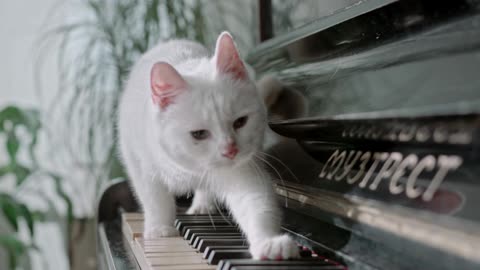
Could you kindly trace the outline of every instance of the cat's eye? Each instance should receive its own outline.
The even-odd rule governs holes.
[[[210,134],[208,130],[194,130],[196,131],[191,131],[190,133],[193,138],[197,140],[203,140],[208,138]]]
[[[238,129],[242,127],[247,123],[248,117],[249,116],[245,116],[238,118],[234,121],[233,125],[234,129]]]

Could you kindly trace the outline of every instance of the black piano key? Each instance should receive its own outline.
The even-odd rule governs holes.
[[[202,239],[198,244],[197,246],[194,246],[194,248],[201,252],[204,252],[207,247],[210,246],[221,246],[240,245],[244,245],[248,242],[247,241],[243,239]]]
[[[198,237],[196,238],[191,247],[198,248],[202,240],[241,240],[245,243],[247,243],[247,240],[242,236],[229,236],[213,235],[215,236],[210,236]],[[202,251],[203,253],[203,250]]]
[[[174,224],[175,224],[175,227],[179,227],[179,225],[183,223],[186,224],[208,224],[204,226],[212,226],[217,224],[218,223],[226,223],[229,225],[234,225],[234,224],[231,220],[219,219],[193,219],[179,220],[177,219]]]
[[[203,225],[198,226],[196,225],[192,225],[184,227],[180,233],[181,233],[181,235],[185,237],[188,231],[191,230],[203,229],[206,230],[211,230],[214,232],[218,229],[225,229],[239,230],[237,227],[228,225],[224,225],[212,227],[213,226],[208,227]]]
[[[208,260],[208,264],[214,265],[218,264],[218,262],[222,260],[233,259],[246,259],[251,258],[250,252],[246,248],[244,249],[226,249],[228,250],[222,249],[212,250],[209,255]]]
[[[311,257],[312,255],[312,251],[304,249],[301,249],[299,253],[301,255],[299,256],[303,258],[307,257]]]
[[[239,233],[223,233],[217,232],[219,233],[197,233],[193,234],[189,241],[188,241],[190,245],[194,245],[194,243],[201,240],[202,239],[216,238],[223,239],[244,239],[243,234]]]
[[[227,260],[222,260],[220,261],[219,262],[217,268],[217,270],[223,270],[226,264]]]
[[[193,234],[196,233],[217,233],[215,232],[222,233],[241,233],[241,232],[238,228],[230,226],[231,227],[226,226],[222,226],[217,228],[209,227],[199,227],[201,228],[195,227],[189,227],[186,231],[184,235],[184,239],[188,241],[189,240],[190,240]]]
[[[176,226],[178,222],[185,221],[226,221],[234,223],[232,219],[228,217],[216,216],[210,216],[212,217],[206,216],[191,216],[189,217],[183,217],[179,218],[177,217],[174,222],[175,227]]]
[[[201,238],[201,239],[210,237],[214,238],[213,237],[223,238],[223,237],[231,239],[243,238],[243,234],[236,232],[230,233],[232,232],[227,233],[223,232],[216,232],[214,233],[194,233],[190,239],[189,242],[190,245],[193,245],[196,240],[196,239]]]
[[[196,225],[207,224],[204,226],[212,226],[212,224],[216,225],[218,223],[226,223],[229,225],[234,225],[234,223],[232,221],[223,219],[191,219],[186,220],[177,220],[176,225],[177,228],[181,223],[187,224],[191,224],[193,225],[198,224]]]
[[[178,222],[176,227],[177,229],[181,234],[183,236],[186,230],[185,227],[194,226],[213,226],[211,221],[181,221],[179,222]],[[232,224],[225,221],[215,221],[214,224],[216,226],[223,226],[232,225]]]
[[[187,218],[188,217],[184,218],[181,218],[177,217],[174,222],[174,226],[176,227],[179,222],[183,221],[200,220],[207,220],[207,219],[203,217]],[[210,219],[209,217],[208,220],[213,220],[215,221],[221,219],[218,217],[213,217]]]
[[[181,214],[177,214],[176,217],[178,219],[187,219],[204,218],[215,217],[219,217],[232,218],[228,215],[212,214],[211,215],[205,214],[187,215],[188,214],[183,215]]]
[[[220,221],[218,220],[224,221],[233,222],[233,219],[226,217],[220,217],[222,216],[215,217],[211,217],[211,218],[207,216],[208,217],[201,217],[183,218],[179,218],[175,219],[175,223],[177,223],[183,221]]]
[[[203,218],[207,218],[212,217],[214,218],[221,217],[221,215],[214,214],[210,215],[206,214],[207,215],[178,215],[177,213],[176,219],[183,220],[188,219]],[[227,215],[226,217],[228,217]]]
[[[239,266],[230,268],[230,270],[343,270],[347,269],[343,266],[335,266],[330,265],[326,266]]]
[[[223,219],[232,220],[232,217],[227,215],[221,216],[223,215],[187,215],[185,216],[177,216],[176,220],[189,220],[214,219]]]
[[[216,268],[219,269],[226,270],[230,270],[234,267],[239,266],[250,266],[259,268],[263,266],[292,266],[290,267],[297,266],[335,266],[330,263],[320,259],[304,259],[298,260],[285,260],[281,261],[271,260],[224,260],[221,268]]]
[[[202,256],[204,259],[208,259],[208,258],[213,250],[228,250],[241,249],[248,250],[248,245],[237,245],[233,246],[208,246],[205,250]]]

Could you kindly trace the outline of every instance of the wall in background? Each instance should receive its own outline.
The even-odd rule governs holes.
[[[55,55],[51,53],[43,61],[41,73],[43,80],[43,90],[41,95],[34,75],[35,61],[40,51],[39,40],[46,30],[63,22],[62,13],[57,11],[66,0],[45,0],[39,1],[21,0],[13,1],[0,1],[0,108],[8,104],[14,104],[24,107],[43,107],[44,101],[51,98],[57,86],[56,63]],[[36,241],[42,252],[31,255],[31,263],[34,269],[68,269],[61,229],[60,225],[55,223],[43,223],[36,226]],[[26,192],[21,197],[29,204],[38,207],[43,207],[37,198]],[[52,186],[44,185],[45,194],[51,198],[56,198]],[[5,191],[12,188],[3,180],[0,189]],[[0,220],[0,230],[5,231],[8,227],[4,220]],[[0,162],[5,160],[5,149],[0,148]],[[6,260],[1,257],[0,262],[0,269],[6,269]],[[38,183],[44,183],[39,178]],[[0,143],[1,148],[5,144]]]

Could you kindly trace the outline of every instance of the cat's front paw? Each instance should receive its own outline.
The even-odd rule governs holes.
[[[191,215],[201,214],[199,215],[207,214],[216,214],[217,212],[217,210],[214,204],[210,204],[204,203],[206,204],[193,204],[186,212],[186,214]]]
[[[281,235],[274,237],[270,238],[251,245],[250,248],[250,252],[253,258],[257,259],[284,260],[292,258],[299,258],[299,249],[296,243],[287,235]]]
[[[144,238],[147,239],[152,239],[166,237],[174,237],[179,235],[179,233],[177,229],[171,226],[157,226],[155,227],[149,228],[145,228],[144,234]]]

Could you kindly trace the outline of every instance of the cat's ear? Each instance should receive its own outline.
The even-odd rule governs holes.
[[[240,57],[232,37],[228,32],[222,32],[218,38],[216,44],[214,60],[216,64],[217,71],[224,74],[230,74],[233,78],[242,80],[248,78],[247,71]]]
[[[186,89],[187,85],[186,81],[182,77],[173,66],[165,62],[158,62],[153,65],[151,72],[150,78],[151,86],[151,96],[154,103],[162,108],[165,108],[172,103],[175,97],[182,91]]]

